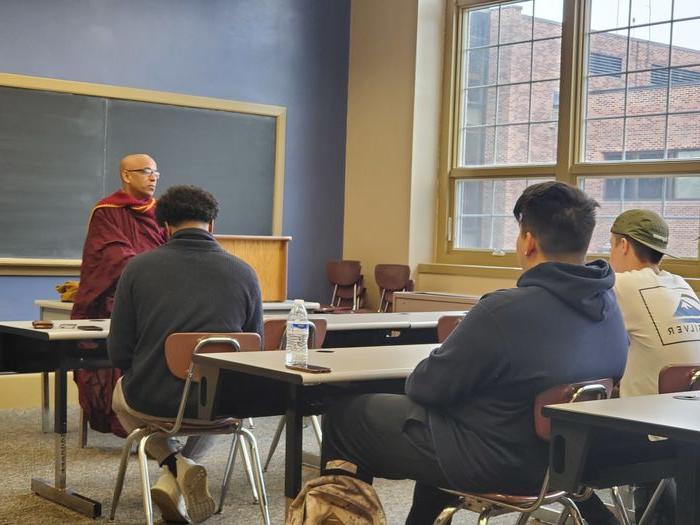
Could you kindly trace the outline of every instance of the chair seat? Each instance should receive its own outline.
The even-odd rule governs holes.
[[[536,502],[538,495],[529,496],[494,493],[470,493],[450,490],[451,493],[467,498],[479,500],[496,502],[516,506],[529,506]],[[549,504],[554,502],[567,495],[566,491],[554,491],[546,494],[542,504]]]

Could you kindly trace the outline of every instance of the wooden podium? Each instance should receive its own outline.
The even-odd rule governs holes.
[[[226,251],[240,258],[252,266],[256,272],[260,283],[263,301],[270,302],[285,301],[287,297],[288,244],[292,237],[284,236],[258,236],[236,235],[215,235],[216,239]]]

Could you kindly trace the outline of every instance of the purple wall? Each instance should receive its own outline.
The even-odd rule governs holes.
[[[287,130],[283,233],[291,236],[288,296],[328,301],[324,261],[342,256],[345,146],[349,40],[350,0],[114,0],[1,0],[0,5],[0,72],[116,85],[287,106]],[[32,318],[37,314],[32,299],[54,297],[50,284],[55,280],[0,277],[0,319]]]

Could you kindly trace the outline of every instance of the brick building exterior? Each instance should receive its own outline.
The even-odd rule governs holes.
[[[700,51],[671,45],[671,23],[633,28],[629,30],[592,33],[588,40],[582,155],[587,162],[687,158],[700,158]],[[509,165],[529,163],[555,163],[556,156],[561,24],[523,13],[520,5],[471,12],[464,56],[465,87],[461,161],[463,165]],[[676,254],[687,257],[697,257],[700,226],[700,179],[656,178],[613,179],[586,178],[583,188],[600,203],[599,224],[591,244],[591,252],[603,252],[608,250],[610,223],[621,210],[633,207],[653,209],[665,217],[671,228],[671,245]],[[514,249],[517,227],[511,213],[515,201],[525,187],[525,181],[465,182],[458,182],[457,199],[465,218],[458,219],[457,246],[499,249]]]

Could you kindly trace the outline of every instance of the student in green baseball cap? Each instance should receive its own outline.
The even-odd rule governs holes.
[[[630,341],[627,365],[620,386],[620,396],[630,396],[658,394],[658,373],[663,367],[673,363],[689,363],[700,362],[700,302],[695,292],[683,278],[661,269],[659,265],[664,255],[669,256],[669,228],[663,218],[651,210],[632,209],[624,212],[617,217],[611,228],[611,243],[610,264],[616,273],[615,294],[622,313]],[[674,523],[675,493],[674,487],[669,487],[657,506],[656,520],[650,523]],[[654,483],[650,486],[639,487],[635,492],[635,503],[638,521],[654,488]]]

